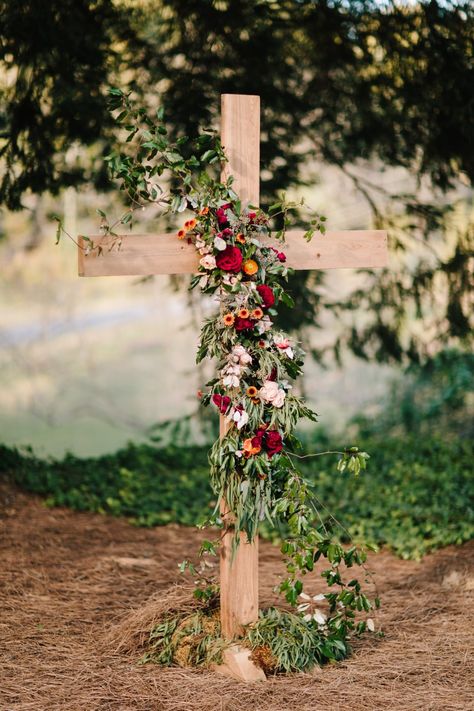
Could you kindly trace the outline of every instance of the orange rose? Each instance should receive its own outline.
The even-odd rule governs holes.
[[[250,275],[254,275],[258,270],[258,265],[254,260],[250,259],[244,262],[242,268],[245,274]]]

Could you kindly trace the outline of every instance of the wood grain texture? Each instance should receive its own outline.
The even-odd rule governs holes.
[[[89,239],[97,246],[101,246],[103,250],[100,255],[95,249],[89,255],[84,254],[85,242],[79,237],[79,243],[83,245],[79,252],[79,275],[88,277],[97,276],[113,276],[163,274],[191,274],[197,272],[199,259],[194,247],[186,241],[177,239],[176,234],[138,235],[129,234],[121,236],[120,248],[110,237],[93,236]],[[374,268],[388,265],[387,232],[379,230],[365,231],[329,231],[325,235],[315,234],[310,244],[303,239],[304,231],[288,231],[286,244],[279,247],[287,254],[287,265],[295,269]]]
[[[259,202],[260,156],[260,96],[224,94],[221,98],[221,141],[228,160],[222,171],[222,178],[225,179],[230,175],[234,176],[233,189],[239,196],[243,206],[250,203],[257,206]]]
[[[232,540],[235,534],[232,522],[232,513],[223,511],[224,529],[220,550],[220,614],[222,635],[229,640],[243,633],[244,625],[254,622],[258,619],[258,537],[249,545],[244,534],[240,534],[240,543],[232,559]],[[241,198],[243,205],[249,204],[258,205],[259,192],[260,99],[256,96],[226,95],[222,95],[221,114],[221,139],[229,162],[223,167],[222,180],[229,175],[234,176],[233,188]],[[220,436],[224,436],[227,429],[225,418],[221,415],[220,424]],[[248,658],[246,665],[252,667],[253,663]]]
[[[266,676],[262,669],[256,666],[251,658],[251,651],[247,648],[235,644],[224,650],[222,664],[213,666],[213,670],[224,675],[239,681],[247,682],[253,682],[266,681]]]

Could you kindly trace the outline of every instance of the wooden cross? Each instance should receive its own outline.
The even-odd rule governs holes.
[[[106,249],[111,242],[111,236],[92,237],[94,245],[105,247],[100,251],[95,249],[87,253],[85,241],[79,238],[79,276],[111,276],[197,273],[200,256],[193,245],[177,239],[174,234],[122,235],[120,249]],[[260,144],[260,100],[259,96],[224,94],[221,98],[221,140],[228,159],[223,170],[223,180],[231,174],[234,178],[233,189],[239,196],[243,205],[250,204],[257,206],[259,202]],[[387,265],[387,238],[385,230],[358,231],[328,231],[325,236],[315,235],[309,244],[303,238],[304,231],[290,231],[286,233],[285,251],[288,266],[296,270],[346,268],[375,268]],[[241,634],[244,626],[258,619],[258,539],[248,545],[243,534],[236,554],[231,561],[232,522],[224,517],[224,532],[220,555],[220,609],[222,633],[228,640]],[[262,672],[249,660],[247,651],[235,647],[225,658],[224,672],[243,680],[265,678]],[[228,427],[222,414],[220,420],[220,436],[224,436]]]

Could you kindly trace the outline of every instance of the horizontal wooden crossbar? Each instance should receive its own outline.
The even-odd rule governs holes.
[[[155,274],[188,274],[196,273],[198,269],[199,257],[193,245],[185,240],[178,240],[175,234],[150,234],[140,235],[128,234],[120,237],[120,241],[110,236],[95,236],[89,238],[96,248],[87,253],[85,248],[90,243],[79,237],[79,275],[88,277],[97,276],[143,276]],[[286,234],[286,244],[278,247],[287,254],[287,265],[298,270],[346,268],[376,268],[386,266],[388,262],[387,243],[387,233],[381,230],[330,231],[323,235],[316,233],[310,243],[303,240],[303,231],[291,231]]]

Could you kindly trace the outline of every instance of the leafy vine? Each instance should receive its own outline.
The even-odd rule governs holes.
[[[275,324],[280,302],[292,307],[292,297],[286,290],[286,280],[290,271],[285,256],[285,232],[295,205],[284,197],[266,210],[242,203],[233,187],[233,178],[221,179],[218,172],[227,159],[217,134],[207,130],[193,140],[185,136],[171,141],[161,108],[152,119],[144,108],[135,106],[130,97],[116,88],[110,90],[110,107],[127,136],[121,148],[106,157],[112,176],[117,179],[131,207],[112,225],[101,210],[102,232],[111,238],[110,248],[120,248],[120,235],[115,232],[117,225],[132,225],[135,210],[151,205],[186,216],[175,238],[192,243],[199,254],[198,273],[192,278],[191,287],[216,296],[220,308],[202,326],[197,359],[216,358],[218,375],[209,382],[201,404],[214,406],[226,419],[227,432],[209,451],[211,484],[219,499],[213,523],[219,523],[219,505],[233,513],[236,546],[242,531],[252,541],[263,518],[271,524],[282,523],[287,531],[281,547],[285,559],[287,574],[278,587],[295,612],[265,611],[247,634],[248,643],[255,648],[279,620],[301,636],[301,625],[318,645],[312,663],[342,658],[348,653],[350,636],[375,627],[368,615],[378,600],[370,601],[356,578],[345,581],[347,570],[355,565],[365,567],[366,551],[356,546],[343,548],[323,526],[314,525],[318,507],[309,485],[295,467],[299,442],[293,430],[301,417],[316,422],[317,416],[293,389],[294,380],[303,371],[304,351]],[[367,454],[354,447],[328,453],[338,455],[337,470],[357,474],[366,467]],[[322,574],[330,591],[312,596],[304,590],[303,578],[322,557],[329,564]],[[180,567],[198,577],[196,596],[204,602],[212,600],[217,588],[204,572],[185,560]],[[325,233],[325,217],[314,213],[305,237],[309,241],[315,232]],[[205,540],[200,555],[216,554],[215,544]],[[154,641],[167,639],[165,630],[176,629],[174,622],[155,633]],[[85,238],[88,251],[102,249],[89,238]],[[158,659],[170,661],[173,656],[162,651]],[[276,668],[293,669],[282,662]],[[64,230],[60,222],[57,236]],[[298,668],[308,668],[307,661]]]

